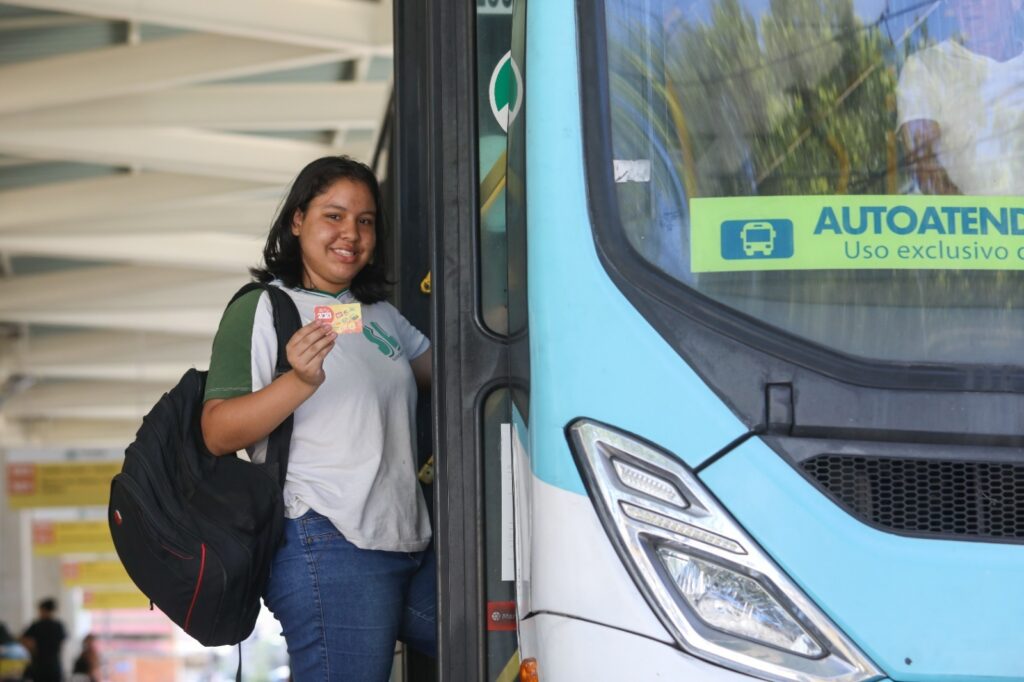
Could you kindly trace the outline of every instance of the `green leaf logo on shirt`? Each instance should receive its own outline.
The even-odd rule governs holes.
[[[365,337],[376,345],[382,354],[390,358],[395,358],[401,351],[401,346],[395,338],[389,335],[381,328],[377,322],[371,322],[363,327],[363,333]]]

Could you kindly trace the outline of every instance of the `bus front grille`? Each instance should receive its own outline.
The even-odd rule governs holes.
[[[804,460],[801,465],[805,473],[851,514],[875,526],[907,535],[1010,542],[1024,541],[1024,464],[911,458],[875,457],[823,454]]]

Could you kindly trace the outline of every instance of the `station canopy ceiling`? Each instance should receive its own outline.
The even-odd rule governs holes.
[[[144,413],[187,367],[207,367],[212,336],[229,296],[248,279],[247,268],[258,264],[266,232],[288,182],[305,163],[322,155],[344,153],[369,162],[387,104],[392,68],[392,3],[357,0],[27,0],[0,4],[0,448],[124,448]]]

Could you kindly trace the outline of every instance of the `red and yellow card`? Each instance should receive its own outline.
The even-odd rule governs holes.
[[[362,327],[361,304],[356,303],[336,304],[325,306],[317,306],[314,310],[314,319],[323,320],[330,322],[334,331],[338,334],[362,333]]]

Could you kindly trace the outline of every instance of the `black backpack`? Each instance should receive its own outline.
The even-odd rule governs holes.
[[[282,488],[287,466],[292,427],[291,415],[269,435],[266,463],[257,465],[231,455],[213,456],[204,445],[200,424],[206,373],[191,368],[145,417],[133,443],[127,447],[122,471],[113,478],[107,517],[116,550],[132,581],[161,611],[201,644],[211,646],[241,643],[252,631],[260,609],[260,599],[273,557],[281,541],[284,520]],[[231,302],[256,288],[270,292],[278,341],[276,375],[289,371],[285,345],[301,324],[295,305],[284,291],[266,284],[250,283],[237,292]]]

